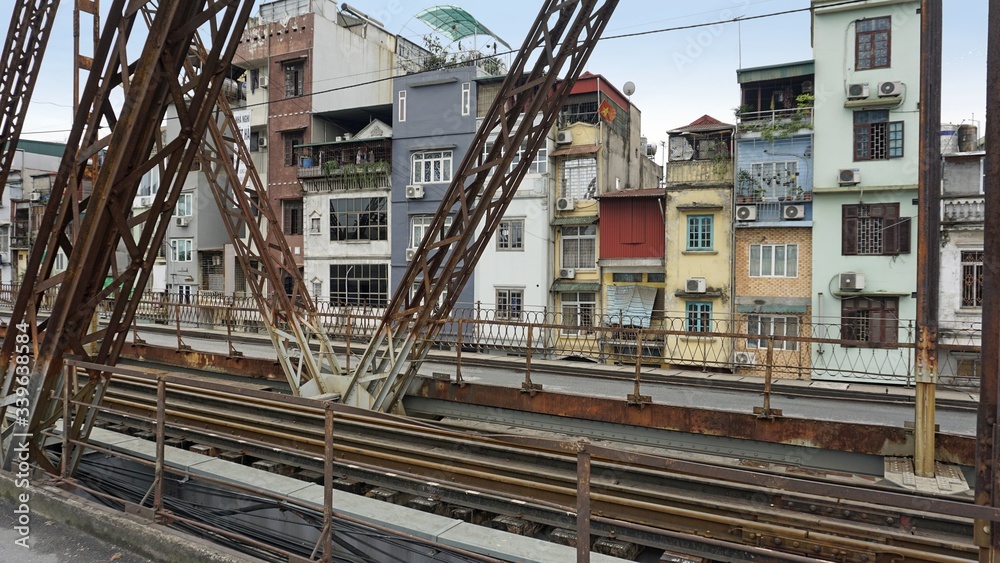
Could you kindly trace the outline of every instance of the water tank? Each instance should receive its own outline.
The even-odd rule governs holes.
[[[941,154],[952,154],[958,151],[958,132],[959,126],[954,124],[942,124],[940,133],[941,145]]]
[[[657,152],[657,145],[654,143],[646,143],[646,156],[651,158],[655,156]]]
[[[958,150],[961,152],[970,152],[975,151],[978,139],[978,128],[976,125],[964,124],[958,127]]]

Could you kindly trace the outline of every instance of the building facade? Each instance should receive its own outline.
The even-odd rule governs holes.
[[[906,351],[897,344],[913,336],[903,320],[916,317],[916,253],[910,248],[916,226],[918,170],[920,15],[918,1],[885,0],[846,5],[830,0],[813,0],[813,42],[824,47],[815,51],[815,103],[813,229],[813,294],[814,332],[818,336],[837,337],[849,343],[820,347],[813,351],[814,378],[850,380],[855,377],[846,365],[877,362],[887,381],[905,381],[910,368]]]
[[[65,144],[21,139],[18,146],[0,206],[0,284],[20,283],[26,272],[28,259],[39,229],[55,176],[65,151]],[[56,272],[66,268],[66,258],[60,250],[53,264]],[[84,188],[89,189],[89,181]]]

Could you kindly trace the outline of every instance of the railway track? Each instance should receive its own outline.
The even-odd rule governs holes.
[[[977,551],[972,542],[972,520],[964,517],[827,496],[756,487],[714,477],[709,465],[703,472],[678,473],[596,458],[592,461],[591,494],[594,536],[610,536],[643,549],[677,550],[711,560],[759,561],[765,552],[774,560],[795,560],[800,557],[860,563],[898,560],[948,562],[976,560]],[[526,447],[497,436],[477,436],[435,424],[343,409],[336,414],[334,434],[334,473],[365,491],[377,489],[399,492],[406,498],[420,497],[437,499],[443,507],[467,507],[483,513],[507,515],[546,531],[574,528],[577,487],[576,456],[568,452]],[[169,384],[166,435],[314,471],[322,471],[324,450],[324,411],[321,403],[274,394],[191,381],[187,384]],[[113,422],[136,428],[150,428],[156,413],[155,379],[136,373],[116,375],[103,401]],[[602,517],[629,522],[636,527],[623,529]],[[873,495],[887,490],[872,486]]]

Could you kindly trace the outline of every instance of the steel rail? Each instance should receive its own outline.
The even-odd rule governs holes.
[[[445,448],[436,448],[448,453],[443,463],[430,453],[432,448],[420,448],[420,435],[427,427],[416,429],[401,441],[409,447],[403,448],[398,444],[382,444],[372,436],[382,425],[367,425],[351,447],[349,437],[338,435],[336,447],[344,460],[351,462],[365,460],[374,465],[390,465],[392,470],[403,468],[412,472],[419,468],[436,473],[444,472],[496,488],[499,483],[515,490],[531,489],[527,496],[552,500],[567,507],[572,504],[568,499],[575,496],[575,472],[567,469],[557,476],[531,467],[527,469],[518,468],[509,460],[494,463],[474,462],[481,470],[475,471],[469,468],[471,456],[454,456]],[[695,518],[718,534],[734,527],[749,527],[774,537],[787,533],[804,519],[799,513],[786,515],[758,514],[756,518],[771,518],[774,523],[765,523],[739,517],[748,509],[745,505],[728,509],[734,514],[725,516],[705,515],[706,510],[720,510],[719,503],[698,506],[698,499],[686,498],[682,495],[670,495],[621,486],[609,487],[598,479],[594,493],[595,509],[607,514],[629,513],[639,518],[639,523],[650,523],[670,519],[679,527]],[[873,546],[867,541],[877,534],[884,542],[891,533],[876,533],[856,525],[849,525],[827,518],[810,520],[812,529],[834,530],[862,538],[849,541],[830,535],[829,542],[838,542],[846,549],[878,549],[894,553],[914,549],[903,546]],[[295,428],[294,433],[286,434],[285,438],[299,440],[302,446],[312,446],[306,450],[310,458],[322,454],[322,432],[316,432],[319,438],[304,438],[304,428]],[[937,557],[925,551],[942,544],[942,540],[929,540],[900,533],[890,541],[918,542],[919,546],[915,552],[925,553],[924,557]],[[260,441],[274,447],[273,437],[281,437],[281,432],[260,432],[268,438]],[[199,424],[211,423],[212,416],[195,415],[190,420]],[[603,470],[623,472],[626,468],[604,464],[594,472]],[[249,432],[259,429],[259,425],[237,424]],[[498,477],[497,470],[520,477]],[[627,491],[637,498],[621,499]],[[694,507],[689,509],[678,508],[680,502]],[[827,539],[811,531],[808,537]],[[231,413],[231,417],[243,419],[241,413]],[[245,396],[240,400],[246,407],[250,403]],[[217,421],[221,427],[228,427],[231,423]],[[965,551],[961,546],[953,545],[949,548]],[[114,393],[109,391],[108,399],[114,400]],[[337,426],[343,433],[346,424]],[[469,437],[462,435],[461,440],[470,441]],[[548,459],[558,459],[549,452]],[[545,478],[548,482],[534,483]],[[379,453],[373,449],[389,450]]]

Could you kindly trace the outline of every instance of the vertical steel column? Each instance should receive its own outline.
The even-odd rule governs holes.
[[[917,475],[923,477],[933,477],[935,473],[935,395],[938,370],[938,352],[937,348],[940,259],[940,212],[941,166],[940,146],[942,37],[942,0],[922,0],[921,15],[921,59],[919,208],[918,212],[917,305],[916,382],[915,443],[914,468]]]
[[[998,375],[1000,371],[1000,252],[994,249],[1000,248],[1000,155],[995,148],[1000,146],[1000,104],[1000,0],[990,0],[987,48],[987,114],[994,117],[986,122],[986,145],[994,149],[986,151],[984,184],[986,207],[984,248],[994,250],[984,253],[984,288],[982,338],[982,367],[977,428],[976,485],[976,504],[1000,507],[1000,485],[996,469],[1000,463],[1000,450],[993,439],[997,432],[998,402]],[[975,531],[976,542],[980,547],[980,563],[995,562],[1000,551],[1000,526],[994,526],[984,521],[977,521]]]
[[[591,460],[591,455],[587,447],[588,443],[584,440],[578,445],[577,469],[578,475],[577,498],[577,563],[590,563],[590,536],[591,504],[590,500]]]

